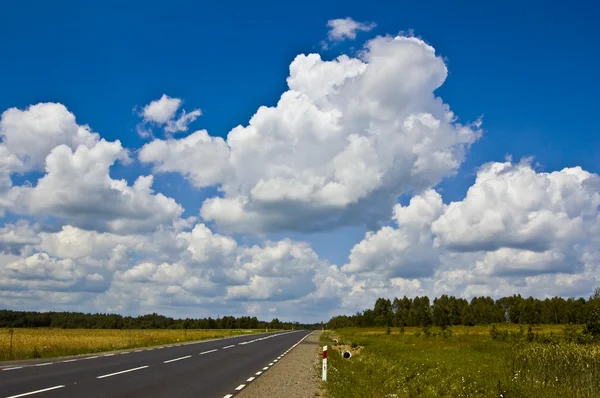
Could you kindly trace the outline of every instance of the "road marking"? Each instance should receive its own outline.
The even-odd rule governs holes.
[[[234,345],[228,345],[230,346],[226,346],[221,349],[226,349],[231,348],[236,346]]]
[[[268,366],[273,366],[274,364],[274,362],[272,362],[268,364],[270,365]]]
[[[94,359],[100,357],[98,356],[91,356],[93,357],[89,357],[83,358],[87,360],[88,359]]]
[[[204,351],[206,352],[202,352],[198,355],[202,355],[210,353],[217,351],[217,349],[212,349],[214,350]]]
[[[30,395],[48,391],[57,389],[65,387],[65,385],[58,385],[60,386],[56,386],[44,389],[34,391],[20,394],[11,396],[6,398],[16,398]]]
[[[105,354],[104,357],[108,357],[116,355],[114,353],[112,354]]]
[[[144,350],[136,350],[135,352],[138,353],[136,352],[141,352]]]
[[[127,354],[131,352],[121,352],[122,356],[123,354]]]
[[[15,367],[2,369],[3,371],[7,371],[12,370],[22,369],[24,367],[20,366],[22,367]]]
[[[278,362],[278,359],[276,359],[273,361],[274,363]]]
[[[186,356],[178,358],[165,361],[162,363],[168,363],[177,361],[189,358],[191,357],[191,355],[187,355],[189,356]]]
[[[232,394],[228,394],[223,397],[224,398],[230,398],[234,396]]]
[[[158,347],[158,349],[163,349],[165,347]]]
[[[45,363],[33,365],[36,366],[45,366],[50,365],[53,363],[51,362],[49,363]]]
[[[62,363],[66,363],[78,361],[78,359],[69,359],[71,360],[66,360],[62,361]]]
[[[264,371],[268,369],[270,367],[266,366],[268,367],[264,367],[263,370]]]
[[[122,371],[104,375],[96,377],[99,379],[113,376],[125,373],[143,369],[150,367],[148,366],[143,366],[135,368],[134,368]]]
[[[235,390],[238,391],[242,390],[245,386],[245,384],[242,384],[238,386],[238,388],[237,386]]]
[[[255,378],[256,377],[251,377],[247,379],[247,382],[250,382],[254,380]]]
[[[258,376],[264,372],[261,371],[257,371],[259,372],[255,373],[256,376]]]

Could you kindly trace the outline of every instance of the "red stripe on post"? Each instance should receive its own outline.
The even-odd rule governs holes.
[[[327,351],[325,348],[323,351],[323,359],[327,359]]]

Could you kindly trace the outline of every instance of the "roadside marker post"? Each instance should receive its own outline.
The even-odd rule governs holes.
[[[322,372],[322,381],[327,381],[327,346],[324,346],[323,349],[323,353]]]

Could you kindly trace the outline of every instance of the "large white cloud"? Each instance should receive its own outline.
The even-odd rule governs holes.
[[[454,115],[433,92],[446,80],[447,68],[432,47],[413,37],[379,37],[368,42],[359,59],[342,56],[326,62],[318,54],[300,55],[290,64],[289,88],[274,107],[260,107],[247,126],[237,126],[228,135],[229,156],[225,155],[225,145],[203,132],[181,140],[151,143],[140,154],[142,160],[154,163],[157,171],[179,171],[199,187],[220,179],[223,196],[209,199],[202,204],[201,214],[204,219],[216,222],[223,230],[245,232],[292,230],[308,231],[331,228],[344,224],[367,224],[372,226],[388,217],[396,198],[403,193],[418,191],[435,185],[444,177],[454,174],[462,162],[467,148],[479,137],[478,127],[458,124]],[[157,148],[165,148],[161,155],[156,154]],[[228,159],[228,168],[222,163]]]
[[[91,131],[90,127],[86,125],[78,125],[74,116],[64,105],[57,103],[40,103],[23,110],[12,108],[3,112],[0,121],[0,137],[2,141],[0,145],[1,162],[6,162],[10,159],[13,166],[11,171],[25,171],[31,169],[43,169],[46,157],[52,149],[60,145],[66,145],[75,150],[80,144],[91,148],[98,141],[99,135]],[[16,166],[17,160],[21,163],[21,167]],[[4,153],[7,149],[8,153]]]
[[[35,187],[13,187],[14,210],[19,213],[48,215],[59,218],[73,225],[89,229],[122,233],[128,233],[143,230],[151,230],[162,224],[172,222],[180,217],[183,212],[182,207],[173,200],[160,193],[155,194],[151,188],[153,181],[153,176],[139,176],[132,187],[128,185],[127,181],[111,179],[109,172],[110,168],[117,160],[127,161],[128,156],[119,141],[111,142],[100,140],[91,148],[81,145],[75,151],[64,145],[56,146],[46,158],[46,174],[40,179]]]

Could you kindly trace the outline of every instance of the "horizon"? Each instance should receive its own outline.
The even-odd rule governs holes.
[[[391,4],[378,8],[353,2],[332,4],[307,3],[298,11],[272,1],[234,7],[208,7],[186,1],[92,5],[65,1],[28,7],[9,1],[0,35],[6,44],[0,70],[0,242],[0,308],[18,311],[109,313],[131,316],[155,313],[174,318],[205,318],[219,314],[311,323],[368,309],[380,298],[452,295],[469,300],[474,297],[588,298],[600,283],[600,135],[595,117],[600,80],[592,69],[600,56],[590,50],[600,45],[593,19],[595,4],[568,9],[553,5],[507,3],[454,8],[442,1],[433,6]]]

